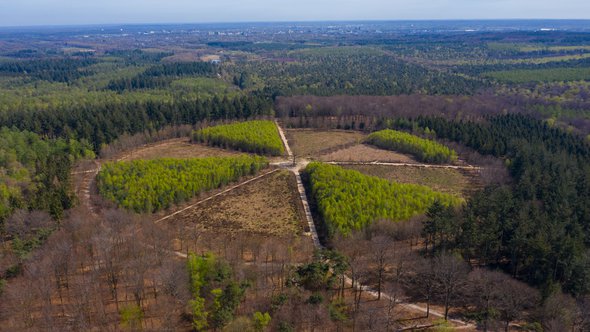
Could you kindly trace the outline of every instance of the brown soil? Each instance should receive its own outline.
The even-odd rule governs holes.
[[[205,231],[209,230],[222,231],[226,233],[234,233],[243,232],[275,236],[291,236],[295,234],[301,234],[304,230],[305,220],[301,211],[299,197],[294,185],[295,179],[293,174],[287,171],[279,171],[220,196],[185,211],[173,217],[170,223],[198,224]]]
[[[391,151],[379,149],[365,144],[360,144],[354,146],[338,150],[328,154],[322,155],[319,160],[328,162],[329,161],[352,162],[371,162],[375,161],[386,162],[413,163],[417,162],[409,156]]]
[[[316,130],[294,129],[288,129],[286,132],[286,136],[293,152],[296,157],[311,158],[315,158],[323,154],[328,153],[340,147],[347,146],[356,144],[360,142],[364,139],[365,135],[359,132],[353,131],[341,131],[337,130],[325,131]]]
[[[461,171],[453,169],[432,168],[401,166],[365,165],[343,165],[344,168],[357,170],[364,174],[375,176],[402,183],[408,183],[424,185],[438,191],[464,197],[472,191],[475,180],[473,176],[468,176]]]

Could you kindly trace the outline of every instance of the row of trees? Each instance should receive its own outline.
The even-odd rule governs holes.
[[[204,128],[193,132],[193,141],[200,142],[219,147],[237,149],[237,150],[277,156],[284,154],[285,150],[276,125],[273,121],[258,120]]]
[[[124,134],[133,134],[160,129],[169,125],[196,124],[204,120],[218,120],[242,118],[247,118],[272,114],[272,104],[267,100],[259,97],[243,96],[244,97],[190,99],[176,98],[172,100],[133,102],[129,101],[113,102],[105,101],[101,103],[85,105],[71,105],[60,107],[43,109],[17,110],[9,112],[0,112],[0,125],[30,131],[51,137],[75,137],[79,139],[85,139],[91,142],[95,151],[99,151],[103,144],[108,144]]]
[[[352,231],[362,229],[379,219],[388,219],[392,221],[400,221],[425,212],[434,201],[439,200],[446,205],[457,205],[461,203],[461,199],[450,195],[437,192],[427,187],[413,184],[401,184],[366,175],[354,170],[346,170],[338,166],[319,163],[310,163],[305,170],[309,183],[312,199],[317,206],[317,210],[326,226],[328,235],[332,236],[337,233],[348,234]]]
[[[255,174],[261,169],[267,166],[267,162],[265,158],[257,156],[241,156],[237,157],[223,158],[176,159],[140,160],[128,162],[119,162],[105,164],[98,176],[98,185],[101,195],[123,207],[138,212],[154,212],[185,201],[204,191],[213,189],[222,186],[243,176]]]
[[[456,161],[457,155],[455,151],[441,144],[431,140],[421,138],[404,132],[386,129],[372,133],[367,137],[367,142],[380,148],[397,151],[415,156],[418,160],[429,163],[446,163]]]
[[[169,63],[152,66],[136,76],[129,78],[112,79],[107,85],[107,89],[120,92],[127,90],[164,88],[167,88],[174,79],[185,76],[211,76],[217,73],[218,70],[216,65],[206,62],[190,62],[186,63]]]

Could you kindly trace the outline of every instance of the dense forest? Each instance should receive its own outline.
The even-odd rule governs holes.
[[[461,199],[447,194],[442,194],[424,186],[391,182],[377,177],[368,176],[353,170],[346,170],[338,166],[319,163],[310,163],[305,170],[308,178],[312,199],[317,205],[317,210],[328,230],[328,235],[345,234],[368,227],[371,223],[383,219],[394,221],[401,221],[426,211],[430,205],[437,201],[441,201],[445,206],[461,204]]]
[[[178,204],[198,195],[202,192],[220,187],[238,179],[243,176],[255,174],[267,165],[266,159],[256,156],[243,156],[226,158],[176,159],[141,160],[126,162],[109,163],[104,166],[98,176],[98,185],[101,195],[123,207],[138,212],[153,212],[168,208],[173,204]]]
[[[249,121],[226,125],[222,125],[201,129],[194,132],[192,136],[193,141],[206,143],[215,146],[236,149],[241,151],[278,156],[284,154],[285,150],[276,125],[273,121],[257,120],[259,121]]]
[[[441,144],[430,140],[421,138],[408,133],[392,130],[382,130],[370,134],[367,139],[367,142],[378,147],[410,154],[414,156],[420,161],[438,164],[452,162],[457,159],[456,152]],[[436,133],[431,131],[427,126],[425,133],[428,135],[436,135]]]

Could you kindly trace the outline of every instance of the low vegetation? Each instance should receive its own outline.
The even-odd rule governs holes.
[[[138,212],[154,212],[185,201],[204,191],[216,188],[238,179],[243,176],[254,174],[267,165],[266,158],[255,156],[242,156],[229,158],[175,159],[139,160],[127,162],[106,163],[98,176],[98,185],[101,195],[123,207]]]
[[[401,221],[426,211],[432,203],[438,200],[447,206],[461,204],[461,199],[450,195],[437,192],[425,186],[392,182],[376,177],[364,175],[357,171],[344,169],[340,167],[321,163],[311,163],[305,170],[309,178],[312,199],[316,202],[318,212],[326,224],[329,234],[333,235],[337,232],[345,235],[354,230],[360,230],[377,220],[386,219],[393,221]]]
[[[449,148],[439,143],[426,139],[421,138],[407,133],[388,129],[372,133],[367,140],[371,144],[381,148],[398,151],[404,153],[408,153],[414,156],[421,161],[431,163],[443,163],[455,161],[457,158],[456,152]]]
[[[211,127],[198,130],[193,133],[193,140],[197,142],[201,142],[220,147],[237,149],[237,150],[277,156],[281,155],[285,152],[284,147],[276,126],[274,122],[261,120],[259,121],[251,121]]]

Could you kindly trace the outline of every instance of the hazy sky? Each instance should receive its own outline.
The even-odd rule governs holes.
[[[178,23],[264,21],[321,20],[405,19],[480,19],[503,18],[581,18],[590,19],[590,0],[400,0],[74,0],[0,0],[0,26],[83,24],[119,23]]]

